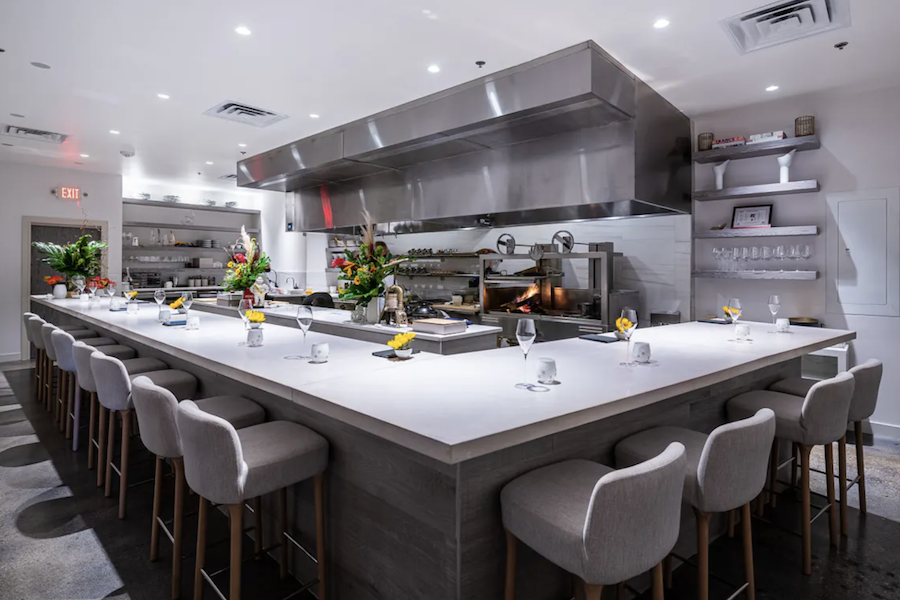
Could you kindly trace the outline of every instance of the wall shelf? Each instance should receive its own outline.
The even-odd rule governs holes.
[[[240,233],[240,228],[235,229],[234,227],[224,226],[200,225],[192,225],[172,223],[129,222],[123,222],[122,227],[140,227],[144,228],[173,230],[186,231],[203,231],[225,233]],[[247,228],[246,233],[259,233],[258,229]]]
[[[774,196],[815,192],[819,191],[819,184],[817,180],[806,180],[793,182],[756,185],[727,188],[720,190],[705,190],[694,192],[692,196],[696,202],[735,199],[759,196]]]
[[[207,248],[192,246],[123,246],[123,251],[157,252],[158,251],[176,251],[199,252],[225,252],[227,251],[219,247]]]
[[[694,271],[693,276],[697,278],[728,279],[765,280],[802,280],[809,281],[818,279],[818,271]]]
[[[712,230],[695,233],[694,239],[748,238],[765,237],[817,236],[819,231],[817,226],[792,226],[788,227],[776,227],[752,229],[736,229]]]
[[[232,214],[243,214],[259,216],[261,211],[257,210],[236,208],[221,206],[212,206],[199,204],[148,200],[129,198],[123,198],[123,204],[143,206],[148,206],[156,208],[167,208],[193,210],[208,211]]]
[[[475,273],[453,273],[437,274],[433,273],[417,274],[408,274],[398,273],[397,275],[401,277],[407,277],[411,278],[422,277],[435,277],[446,278],[450,277],[463,278],[468,278],[479,277],[479,274]]]
[[[765,156],[786,154],[792,150],[803,151],[820,149],[821,145],[818,135],[811,135],[749,145],[718,149],[701,152],[695,152],[692,157],[694,162],[700,164],[718,163],[727,160],[735,160]]]

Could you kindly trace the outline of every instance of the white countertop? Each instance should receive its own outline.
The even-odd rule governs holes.
[[[386,346],[312,332],[308,334],[309,343],[328,342],[332,353],[327,365],[282,360],[284,355],[297,353],[302,342],[302,332],[270,323],[265,326],[265,345],[257,349],[237,345],[246,337],[240,320],[203,312],[199,331],[163,327],[156,322],[156,306],[144,305],[138,315],[107,311],[108,299],[93,308],[75,299],[53,300],[33,296],[33,300],[170,353],[175,358],[192,362],[265,390],[446,463],[456,463],[634,409],[727,380],[732,377],[856,338],[854,331],[794,327],[789,334],[771,334],[772,324],[751,323],[753,343],[734,343],[734,327],[700,323],[692,323],[637,330],[632,340],[650,342],[654,361],[649,366],[621,367],[627,349],[624,343],[604,344],[574,339],[534,345],[528,361],[533,368],[540,356],[556,359],[560,384],[546,393],[535,393],[514,388],[523,376],[523,352],[515,347],[448,356],[420,353],[411,361],[393,362],[370,355]]]

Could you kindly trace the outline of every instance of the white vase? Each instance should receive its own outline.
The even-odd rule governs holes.
[[[379,303],[377,298],[373,298],[366,307],[366,322],[370,324],[377,324],[380,316]]]
[[[784,184],[790,182],[790,174],[789,176],[790,169],[796,150],[795,149],[790,152],[777,158],[780,169],[780,183]]]
[[[394,350],[396,357],[404,359],[411,357],[413,351],[412,348],[406,348],[404,349],[398,349]]]
[[[52,294],[55,299],[63,299],[67,297],[67,288],[65,284],[55,284],[52,289]]]
[[[727,160],[723,162],[713,166],[716,182],[716,189],[720,190],[724,189],[724,178],[726,170],[731,160]]]
[[[251,323],[247,333],[247,347],[260,347],[263,343],[263,331],[258,323]]]

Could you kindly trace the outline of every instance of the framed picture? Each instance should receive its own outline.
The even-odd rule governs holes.
[[[734,207],[731,229],[756,228],[766,228],[771,227],[771,222],[773,205],[767,205],[744,207]]]

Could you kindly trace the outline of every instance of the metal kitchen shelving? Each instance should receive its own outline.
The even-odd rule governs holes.
[[[705,231],[694,234],[694,239],[711,239],[734,238],[780,237],[803,236],[816,236],[820,234],[817,226],[812,225],[810,226],[796,226],[761,228],[735,229],[713,230]]]
[[[699,278],[726,279],[763,280],[801,280],[808,281],[818,279],[819,274],[818,271],[721,271],[712,270],[708,271],[694,271],[693,276]]]
[[[816,192],[820,189],[818,180],[804,180],[785,183],[776,183],[725,188],[720,190],[701,190],[693,193],[692,199],[699,202],[746,198],[760,196],[775,196]]]
[[[793,150],[802,151],[819,149],[822,145],[817,134],[808,136],[789,138],[756,144],[717,149],[693,153],[692,158],[695,163],[702,164],[718,163],[727,160],[736,160],[750,158],[785,154]]]

